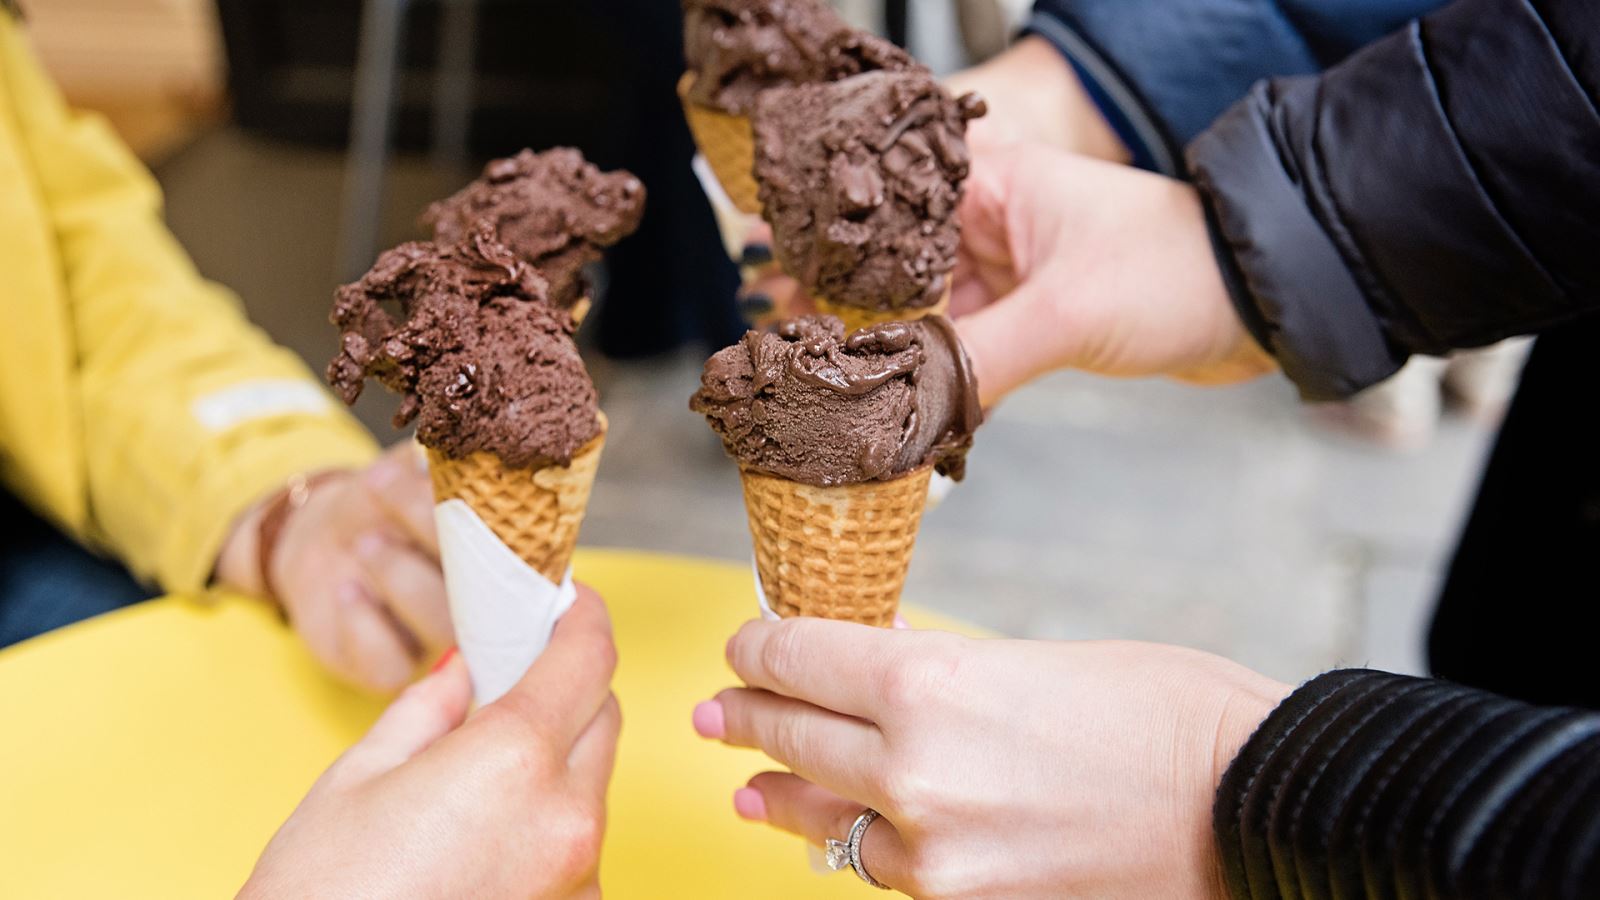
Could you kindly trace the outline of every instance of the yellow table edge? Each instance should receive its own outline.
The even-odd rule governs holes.
[[[384,703],[335,684],[269,610],[247,599],[164,598],[98,618],[0,651],[0,898],[168,898],[229,896],[245,878],[259,850],[325,766],[363,733]],[[611,607],[620,657],[616,688],[625,717],[602,870],[603,888],[612,897],[810,897],[882,896],[846,876],[823,876],[811,871],[799,841],[734,817],[730,793],[767,764],[758,754],[711,745],[694,735],[688,721],[693,704],[734,682],[721,657],[726,637],[757,612],[747,565],[620,550],[583,549],[575,559],[575,575],[601,592]],[[973,632],[949,619],[909,610],[913,625]]]

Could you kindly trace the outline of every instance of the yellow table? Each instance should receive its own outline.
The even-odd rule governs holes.
[[[325,676],[295,638],[258,604],[236,599],[209,605],[169,597],[99,618],[0,652],[0,898],[211,898],[232,896],[263,846],[326,765],[365,731],[383,704],[341,687]],[[755,610],[748,567],[615,551],[582,551],[575,562],[577,577],[595,586],[610,603],[621,660],[616,685],[625,716],[601,878],[609,895],[622,898],[883,896],[846,875],[817,876],[798,840],[735,818],[730,793],[764,765],[762,756],[704,743],[689,727],[692,705],[733,681],[721,657],[725,639]],[[918,625],[948,625],[913,613]]]

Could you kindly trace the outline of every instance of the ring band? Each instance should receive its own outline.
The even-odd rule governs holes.
[[[876,880],[867,870],[861,857],[861,845],[867,830],[881,815],[875,810],[869,808],[856,818],[845,841],[841,841],[829,838],[826,842],[826,864],[831,871],[840,871],[848,864],[862,881],[875,888],[889,890],[888,886]]]

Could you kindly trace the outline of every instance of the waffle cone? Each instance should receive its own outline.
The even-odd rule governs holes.
[[[803,615],[888,627],[893,623],[927,497],[931,468],[924,467],[892,481],[820,487],[747,471],[741,474],[758,570],[770,609],[784,618]]]
[[[820,298],[814,300],[817,312],[838,317],[845,325],[847,333],[877,324],[896,321],[912,321],[934,315],[947,315],[951,293],[948,287],[943,297],[933,306],[918,308],[905,308],[885,311],[864,309],[859,307],[840,304]]]
[[[508,469],[496,455],[482,452],[454,460],[428,448],[429,467],[437,503],[456,498],[466,502],[489,527],[516,555],[557,585],[563,581],[574,551],[605,440],[606,421],[601,415],[601,433],[576,453],[569,467],[553,466],[540,469]]]
[[[754,138],[750,119],[746,116],[730,115],[689,100],[688,93],[697,75],[688,71],[680,80],[677,87],[688,124],[699,149],[732,202],[741,212],[752,215],[760,214],[759,190],[754,175]]]

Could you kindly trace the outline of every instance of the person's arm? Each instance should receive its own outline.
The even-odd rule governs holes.
[[[1278,898],[1411,897],[1445,900],[1593,897],[1600,884],[1600,713],[1537,707],[1445,682],[1350,669],[1320,676],[1292,694],[1251,737],[1223,777],[1214,809],[1214,822],[1229,894],[1237,900],[1274,900]]]
[[[1245,323],[1309,400],[1343,398],[1390,375],[1413,353],[1440,354],[1546,328],[1600,308],[1600,114],[1600,6],[1586,0],[1462,0],[1363,50],[1319,78],[1282,79],[1260,84],[1192,144],[1187,157],[1211,213],[1232,295]]]
[[[5,189],[32,192],[55,257],[60,297],[11,297],[7,301],[60,305],[76,363],[68,393],[79,446],[55,450],[79,461],[81,484],[47,513],[82,538],[111,548],[135,573],[174,591],[196,591],[209,581],[226,536],[251,506],[297,474],[366,464],[376,456],[372,439],[327,393],[293,354],[274,345],[244,319],[233,296],[203,280],[161,222],[159,193],[152,179],[97,117],[72,115],[37,64],[13,22],[0,13],[0,89],[10,116],[7,128],[21,168],[4,174],[22,181]],[[12,473],[27,482],[28,471]]]
[[[1181,148],[1258,81],[1266,77],[1317,73],[1344,58],[1347,54],[1441,5],[1444,0],[1391,0],[1337,4],[1300,0],[1194,0],[1180,3],[1129,3],[1124,0],[1037,0],[1023,33],[1050,43],[1066,60],[1137,166],[1172,176],[1184,173]]]
[[[1130,161],[1129,150],[1108,123],[1082,80],[1062,54],[1041,36],[1025,35],[997,57],[944,78],[945,87],[955,96],[974,91],[986,100],[988,114],[967,124],[967,143],[979,156],[991,149],[1021,143],[1035,143],[1104,160],[1126,163]]]

